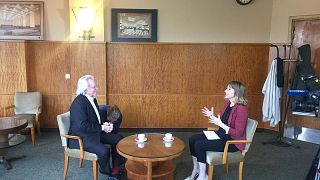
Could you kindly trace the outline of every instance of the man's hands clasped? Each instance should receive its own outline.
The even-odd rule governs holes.
[[[113,124],[108,122],[104,122],[103,125],[103,131],[107,132],[105,133],[110,133],[113,129]]]

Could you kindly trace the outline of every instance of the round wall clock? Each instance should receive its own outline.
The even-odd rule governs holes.
[[[241,5],[247,5],[251,3],[253,1],[251,0],[236,0],[237,3]]]

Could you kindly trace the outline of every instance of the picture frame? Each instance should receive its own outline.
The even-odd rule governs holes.
[[[111,9],[112,17],[111,15],[112,41],[114,42],[157,42],[157,27],[158,9],[116,9]]]
[[[5,40],[44,40],[44,24],[43,20],[44,10],[44,1],[0,1],[0,39]]]

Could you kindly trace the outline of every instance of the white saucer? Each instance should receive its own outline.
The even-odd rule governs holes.
[[[173,137],[170,139],[166,139],[164,136],[163,139],[165,142],[171,142],[175,139]]]
[[[141,143],[147,141],[147,140],[146,136],[143,140],[144,141],[139,141],[138,138],[135,138],[135,141],[139,143]]]

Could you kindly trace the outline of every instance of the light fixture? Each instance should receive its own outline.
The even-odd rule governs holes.
[[[93,8],[91,7],[74,7],[76,8],[72,8],[73,13],[76,21],[79,27],[83,33],[82,36],[80,36],[78,37],[84,40],[90,40],[90,38],[92,38],[96,37],[91,35],[95,20],[95,16],[96,14]]]

